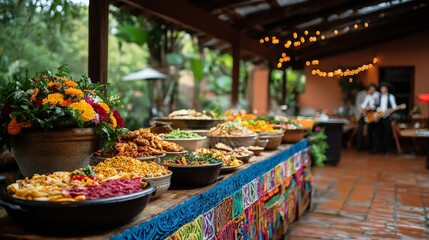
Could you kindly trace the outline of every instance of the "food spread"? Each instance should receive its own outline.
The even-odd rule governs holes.
[[[181,129],[176,129],[164,135],[164,139],[168,141],[168,139],[188,139],[197,138],[201,138],[202,136],[196,133],[188,131],[180,130]]]
[[[28,200],[66,202],[87,200],[112,197],[124,195],[137,192],[147,187],[147,183],[140,181],[143,179],[132,174],[114,175],[108,178],[95,175],[90,166],[84,169],[79,169],[72,172],[55,172],[51,174],[34,175],[32,178],[26,178],[9,185],[6,190],[14,197]]]
[[[226,151],[224,151],[217,149],[213,149],[201,148],[196,150],[193,154],[197,156],[204,157],[204,156],[213,158],[217,158],[223,161],[223,166],[239,166],[241,163],[235,156]]]
[[[204,112],[198,112],[194,109],[181,109],[183,110],[178,110],[171,113],[170,113],[168,117],[174,119],[212,119],[212,117],[211,117]]]
[[[198,155],[191,153],[187,153],[179,156],[175,156],[171,158],[164,160],[163,159],[163,164],[167,165],[178,166],[194,166],[212,164],[216,164],[222,161],[221,160],[221,159],[208,155]]]

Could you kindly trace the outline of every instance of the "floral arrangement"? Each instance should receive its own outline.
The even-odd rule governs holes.
[[[80,79],[73,81],[66,66],[60,66],[53,72],[47,70],[39,73],[32,77],[20,75],[16,76],[4,86],[0,90],[0,106],[1,112],[0,119],[1,133],[0,145],[8,144],[10,146],[11,137],[19,134],[26,129],[51,129],[74,128],[93,128],[96,134],[100,135],[104,142],[105,149],[111,147],[115,142],[116,138],[122,135],[127,131],[124,127],[124,121],[117,110],[112,108],[121,105],[120,99],[116,96],[109,98],[104,97],[105,86],[97,83],[93,83],[86,75],[82,75]]]

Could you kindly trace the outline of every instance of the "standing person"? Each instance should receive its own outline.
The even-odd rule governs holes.
[[[379,151],[380,144],[381,140],[385,145],[385,149],[386,153],[392,152],[391,142],[392,128],[392,120],[390,115],[385,115],[378,121],[380,122],[375,123],[375,131],[376,137],[373,142],[372,153],[375,153]],[[380,93],[379,101],[377,105],[377,111],[384,112],[392,108],[397,108],[396,100],[393,94],[389,93],[389,90],[392,91],[392,86],[388,83],[384,82],[380,84]]]
[[[366,113],[370,111],[375,111],[376,105],[378,101],[380,95],[378,91],[376,89],[376,85],[373,83],[371,83],[366,91],[365,97],[364,98],[362,102],[358,105],[357,106],[359,109],[359,116],[357,134],[357,138],[356,147],[358,151],[362,150],[365,144],[364,143],[364,133],[363,135],[365,124],[366,126],[365,117]],[[369,135],[371,144],[374,138],[373,123],[371,123],[367,125],[367,131]]]

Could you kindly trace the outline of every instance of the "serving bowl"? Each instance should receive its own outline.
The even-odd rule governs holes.
[[[208,137],[201,137],[199,138],[184,138],[178,139],[180,138],[174,139],[163,139],[166,141],[173,142],[183,147],[186,151],[191,152],[195,151],[196,149],[204,147],[205,142],[207,138]]]
[[[253,158],[254,154],[253,152],[252,152],[248,154],[243,156],[235,156],[236,158],[244,163],[248,163],[252,156]]]
[[[264,133],[260,133],[258,138],[262,140],[268,140],[268,142],[265,147],[265,150],[276,150],[280,145],[281,144],[284,133],[283,131],[281,132],[276,132]]]
[[[148,186],[139,192],[129,194],[115,197],[71,202],[60,202],[42,201],[18,199],[11,196],[7,191],[4,185],[0,191],[0,206],[3,206],[12,220],[23,227],[37,232],[52,233],[66,232],[71,233],[79,233],[107,229],[127,223],[136,217],[145,207],[156,190],[155,184],[148,181]]]
[[[151,120],[171,123],[171,127],[175,129],[208,129],[215,126],[219,123],[222,123],[226,121],[223,119],[184,119],[164,118],[154,118]]]
[[[255,141],[257,134],[253,134],[255,135],[243,136],[230,137],[222,136],[207,136],[209,140],[210,144],[210,147],[214,148],[217,143],[222,143],[233,148],[246,147],[253,145]]]
[[[194,166],[190,165],[186,166],[172,165],[163,165],[169,167],[167,168],[173,172],[171,180],[171,188],[188,188],[205,186],[215,182],[220,172],[223,162],[219,162],[214,164],[198,165]]]
[[[147,180],[153,182],[156,188],[156,192],[153,197],[153,198],[161,196],[163,193],[167,191],[171,184],[172,171],[168,171],[170,172],[169,174],[157,177],[144,178],[144,180]]]
[[[224,173],[228,173],[234,171],[238,168],[244,164],[244,162],[240,160],[237,161],[239,161],[239,165],[235,166],[222,166],[221,169],[221,171],[219,172]]]
[[[286,129],[286,130],[283,137],[282,142],[285,143],[295,143],[303,139],[305,135],[305,129]]]
[[[255,156],[259,156],[264,149],[263,147],[257,146],[252,146],[248,147],[248,151],[249,150],[253,152]]]

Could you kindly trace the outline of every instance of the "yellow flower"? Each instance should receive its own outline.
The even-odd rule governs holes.
[[[79,85],[75,82],[70,80],[71,81],[66,81],[65,84],[67,87],[76,87]]]
[[[99,104],[108,114],[110,111],[110,107],[105,103],[101,103]]]
[[[75,110],[80,111],[81,115],[82,118],[85,122],[90,121],[96,116],[96,113],[90,104],[83,100],[80,101],[75,103],[71,103],[70,107]]]
[[[112,112],[109,117],[112,124],[112,127],[115,128],[117,127],[117,121]]]
[[[65,90],[65,92],[68,96],[69,95],[82,98],[84,95],[83,91],[79,90],[81,89],[71,88],[69,88]]]
[[[42,103],[45,104],[49,104],[54,106],[58,104],[60,105],[62,104],[64,100],[64,96],[62,94],[58,93],[52,93],[54,94],[50,94],[45,98],[43,99]]]

